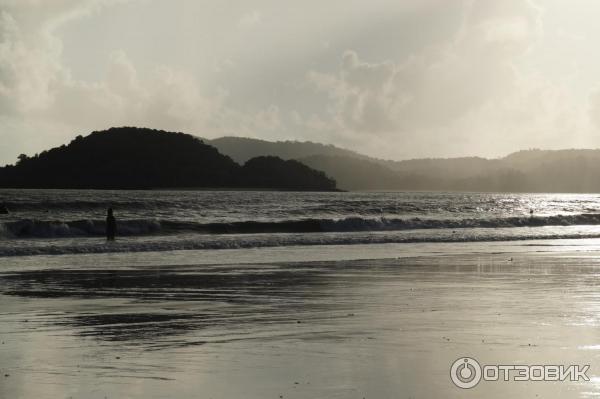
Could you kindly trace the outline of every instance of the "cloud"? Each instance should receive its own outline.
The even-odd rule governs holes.
[[[61,88],[71,83],[70,72],[61,62],[62,42],[56,37],[55,32],[61,25],[72,19],[87,15],[104,6],[118,2],[114,0],[84,0],[80,1],[58,0],[47,2],[31,0],[18,1],[14,0],[3,0],[0,9],[0,114],[25,114],[30,111],[42,110],[52,106]]]
[[[600,89],[595,89],[590,92],[589,99],[589,106],[588,113],[589,117],[597,129],[600,129]]]
[[[193,74],[169,65],[156,65],[142,74],[124,50],[116,50],[109,54],[106,74],[102,79],[90,82],[76,79],[62,60],[62,42],[56,32],[67,21],[88,16],[104,7],[114,4],[115,0],[64,1],[42,2],[31,0],[5,2],[0,15],[0,114],[3,130],[11,128],[11,137],[23,136],[18,140],[33,152],[66,141],[78,132],[123,125],[149,126],[164,129],[203,133],[214,128],[228,132],[278,129],[281,125],[278,108],[273,105],[253,113],[248,114],[226,108],[229,92],[222,88],[202,92],[200,83]],[[261,15],[255,12],[241,20],[246,23],[258,23]]]
[[[332,143],[389,158],[478,154],[495,155],[529,146],[567,146],[577,142],[592,144],[600,122],[600,91],[587,91],[597,83],[584,82],[578,94],[569,83],[581,78],[570,73],[568,79],[551,61],[560,58],[566,66],[570,59],[539,51],[551,49],[543,30],[559,31],[542,23],[544,12],[529,0],[436,0],[405,2],[378,0],[374,2],[309,1],[294,10],[274,0],[257,3],[183,1],[174,3],[116,0],[0,0],[0,129],[4,146],[0,152],[3,161],[13,161],[19,152],[35,152],[66,141],[76,134],[117,125],[136,125],[185,131],[207,137],[236,134],[269,139],[305,139]],[[561,35],[592,36],[564,28]]]
[[[246,29],[251,28],[257,25],[261,22],[262,16],[260,12],[255,10],[253,11],[243,15],[240,19],[238,25],[241,29],[242,28]]]
[[[265,130],[269,130],[271,131],[281,129],[282,125],[280,118],[279,108],[274,105],[270,105],[267,109],[259,111],[256,115],[254,119],[255,120],[254,124],[257,130],[261,131]]]
[[[2,108],[0,108],[0,113],[24,111],[45,106],[51,99],[47,89],[50,83],[60,72],[60,67],[57,61],[57,56],[61,49],[55,43],[40,35],[38,44],[34,43],[23,31],[13,16],[5,11],[0,11],[0,91]]]
[[[514,89],[515,81],[514,59],[527,50],[539,29],[535,9],[529,7],[526,1],[512,1],[513,7],[508,6],[509,2],[482,1],[473,3],[466,12],[465,22],[455,38],[445,45],[428,49],[413,55],[403,63],[387,61],[373,63],[362,60],[355,51],[347,51],[342,58],[340,70],[335,74],[326,74],[313,71],[308,74],[308,80],[319,90],[326,93],[333,101],[330,110],[334,122],[339,128],[369,132],[402,131],[425,126],[437,126],[449,123],[463,116],[474,108],[485,106],[487,102],[510,93]]]
[[[546,80],[525,72],[519,68],[519,62],[543,35],[540,10],[527,0],[491,1],[484,0],[465,3],[463,22],[453,37],[449,37],[446,42],[423,48],[399,62],[364,60],[356,51],[348,50],[341,57],[338,70],[334,72],[309,71],[307,81],[316,92],[327,97],[325,112],[305,118],[306,127],[336,131],[350,143],[369,140],[382,146],[391,140],[409,140],[411,147],[405,152],[390,152],[388,156],[410,156],[410,150],[439,156],[449,152],[459,156],[467,151],[493,154],[499,149],[489,147],[489,140],[498,139],[508,153],[524,143],[543,146],[571,132],[579,126],[575,121],[581,116],[569,106],[563,89]],[[381,152],[372,144],[372,152]]]

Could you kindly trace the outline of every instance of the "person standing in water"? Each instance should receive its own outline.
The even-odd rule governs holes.
[[[113,241],[115,240],[116,230],[116,220],[113,214],[113,210],[112,208],[108,208],[107,212],[106,223],[106,232],[107,240],[109,241]]]

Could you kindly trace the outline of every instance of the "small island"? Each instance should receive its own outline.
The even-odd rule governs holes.
[[[273,156],[255,157],[240,165],[200,139],[191,135],[144,128],[120,127],[92,133],[85,137],[78,136],[68,144],[48,150],[31,157],[22,154],[15,165],[9,165],[0,168],[0,188],[102,189],[149,189],[172,188],[258,189],[316,191],[336,191],[336,182],[320,171],[311,168],[298,161],[286,160]]]

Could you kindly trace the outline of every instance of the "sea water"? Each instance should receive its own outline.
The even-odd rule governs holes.
[[[504,194],[486,193],[356,192],[166,191],[23,190],[0,190],[0,200],[9,210],[9,214],[0,216],[0,256],[56,255],[65,254],[151,252],[186,250],[200,250],[303,246],[388,244],[393,243],[484,242],[526,240],[600,238],[600,194]],[[108,244],[104,238],[106,209],[113,207],[118,223],[118,240]]]

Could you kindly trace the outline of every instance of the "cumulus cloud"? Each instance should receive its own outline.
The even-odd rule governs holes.
[[[425,126],[439,126],[460,118],[474,108],[485,106],[487,102],[511,93],[515,84],[514,58],[525,52],[539,30],[536,10],[523,1],[512,1],[513,7],[508,6],[508,2],[482,1],[473,3],[466,13],[464,25],[453,40],[441,47],[426,49],[418,54],[414,54],[401,64],[387,61],[373,63],[362,60],[356,52],[348,51],[343,55],[340,70],[333,75],[313,71],[308,74],[309,81],[319,90],[326,93],[333,100],[330,110],[332,120],[338,127],[352,131],[375,132],[403,131]]]
[[[250,131],[254,129],[272,130],[281,126],[276,105],[251,114],[244,114],[224,107],[229,94],[224,88],[202,92],[200,83],[192,73],[167,65],[156,65],[143,76],[125,51],[117,49],[108,55],[107,71],[104,77],[96,81],[76,80],[62,58],[62,42],[56,32],[66,22],[90,15],[104,7],[117,3],[117,0],[105,0],[37,2],[31,1],[3,1],[0,11],[0,114],[3,130],[12,132],[4,134],[20,144],[13,151],[14,157],[19,147],[37,151],[67,140],[77,132],[122,125],[148,126],[170,130],[180,130],[202,134],[215,126],[220,131]],[[260,20],[260,14],[252,13],[241,20],[246,24],[254,24]],[[7,153],[9,149],[3,148],[2,154]]]
[[[46,108],[52,104],[61,85],[70,83],[70,71],[61,64],[62,43],[55,35],[55,30],[70,20],[87,15],[104,6],[118,2],[115,0],[58,0],[46,2],[31,0],[3,0],[0,4],[0,96],[2,96],[0,112],[24,112]]]
[[[518,63],[538,41],[543,33],[540,10],[527,0],[512,0],[504,1],[483,0],[465,3],[463,23],[446,42],[421,49],[400,62],[364,60],[355,50],[346,51],[341,57],[338,70],[334,72],[309,71],[306,79],[316,92],[326,96],[329,102],[325,112],[305,118],[305,125],[310,128],[341,132],[337,138],[353,144],[363,140],[373,153],[379,152],[391,157],[410,157],[411,153],[428,154],[432,156],[480,154],[497,154],[498,150],[509,152],[525,146],[559,146],[567,135],[581,135],[584,129],[580,113],[572,105],[563,88],[537,76],[520,70]],[[380,151],[389,141],[401,143],[390,152]],[[490,147],[490,140],[495,140],[497,145]]]

